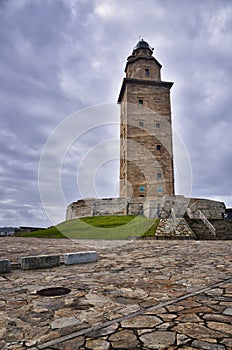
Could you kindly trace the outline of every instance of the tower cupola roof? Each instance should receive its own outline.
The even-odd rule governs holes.
[[[150,47],[150,46],[147,42],[142,39],[141,39],[133,49],[133,54],[136,50],[141,49],[149,49],[152,53],[154,49]]]

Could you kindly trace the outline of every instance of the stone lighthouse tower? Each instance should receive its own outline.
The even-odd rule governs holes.
[[[171,111],[170,98],[170,90],[173,84],[172,82],[165,82],[161,80],[161,65],[153,55],[153,50],[145,40],[141,39],[134,48],[132,54],[128,57],[125,70],[126,76],[123,81],[118,101],[121,106],[120,125],[120,197],[136,198],[141,197],[151,198],[174,194],[174,182],[173,159]]]
[[[190,198],[174,194],[174,181],[172,135],[171,109],[170,102],[170,91],[173,83],[161,81],[161,65],[153,55],[153,50],[146,41],[140,40],[134,48],[132,54],[128,57],[125,70],[126,76],[123,81],[118,100],[121,108],[120,135],[120,198],[82,198],[72,203],[67,207],[66,220],[89,216],[112,215],[143,215],[149,218],[168,218],[172,216],[171,225],[164,225],[160,232],[165,234],[192,237],[192,231],[183,223],[183,214],[189,215],[189,219],[203,219],[211,233],[204,233],[205,237],[215,239],[215,228],[206,219],[221,219],[221,215],[226,212],[224,203],[204,199]]]

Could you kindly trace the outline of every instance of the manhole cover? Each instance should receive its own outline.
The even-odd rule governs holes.
[[[58,296],[65,295],[71,292],[72,291],[68,288],[60,287],[52,287],[48,288],[42,289],[38,291],[37,290],[37,294],[41,296]]]

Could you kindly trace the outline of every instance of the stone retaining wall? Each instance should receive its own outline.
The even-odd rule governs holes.
[[[131,199],[129,198],[117,198],[95,199],[83,199],[73,203],[67,207],[66,220],[71,220],[77,218],[91,216],[123,215],[143,215],[149,218],[157,217],[164,218],[169,218],[172,210],[174,210],[175,217],[183,217],[186,211],[190,218],[199,218],[199,210],[209,219],[222,219],[222,213],[225,213],[225,203],[206,199],[188,198],[180,195],[172,196],[167,195],[162,198],[159,197],[155,198],[146,198],[140,197]]]
[[[216,231],[216,236],[218,240],[231,240],[232,238],[232,220],[210,220],[211,224],[215,227]]]
[[[71,220],[77,218],[89,216],[97,216],[120,215],[138,215],[143,213],[143,206],[144,202],[143,198],[136,199],[118,198],[107,198],[105,199],[90,199],[80,200],[71,204],[67,207],[66,216],[66,220]]]
[[[198,219],[199,217],[199,209],[207,218],[208,219],[222,219],[223,214],[225,214],[225,204],[222,202],[215,201],[206,199],[192,198],[190,200],[189,207],[187,212],[189,217],[191,218]]]

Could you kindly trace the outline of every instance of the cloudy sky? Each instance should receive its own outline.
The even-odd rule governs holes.
[[[232,78],[232,2],[227,0],[45,0],[0,0],[0,148],[1,152],[0,175],[0,226],[17,226],[21,225],[48,226],[64,220],[66,205],[89,193],[79,189],[78,169],[82,168],[82,176],[88,184],[88,169],[90,165],[85,158],[96,159],[100,144],[105,155],[95,166],[95,191],[99,197],[117,196],[118,178],[118,109],[115,105],[123,78],[126,59],[138,41],[139,35],[155,48],[154,55],[162,65],[162,80],[173,81],[172,96],[173,127],[185,146],[190,159],[192,170],[192,196],[223,200],[228,207],[232,207]],[[63,197],[57,194],[57,183],[59,183]],[[76,123],[72,124],[74,114]],[[54,153],[58,160],[54,162]],[[44,197],[49,193],[49,199]]]

